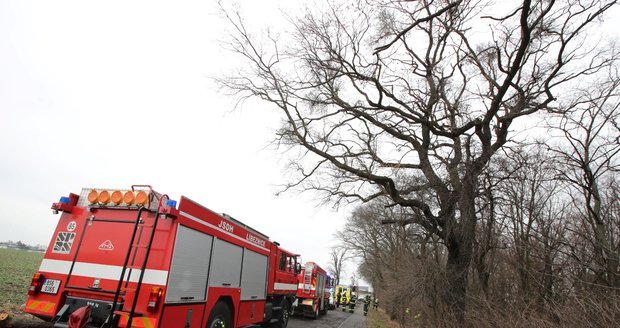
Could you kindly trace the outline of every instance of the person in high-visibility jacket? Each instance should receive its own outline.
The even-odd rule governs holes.
[[[363,307],[364,316],[367,316],[369,307],[370,305],[371,300],[370,299],[370,295],[366,295],[366,297],[364,299],[364,309]]]
[[[377,299],[376,297],[373,302],[373,307],[376,311],[378,309],[379,301],[378,297]]]
[[[341,295],[340,302],[342,306],[342,311],[345,312],[346,310],[347,301],[346,294],[343,289]]]
[[[355,304],[357,300],[357,298],[355,294],[351,294],[351,296],[349,304],[349,312],[352,313],[354,312]]]

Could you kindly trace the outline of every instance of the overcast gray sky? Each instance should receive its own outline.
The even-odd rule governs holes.
[[[305,260],[314,260],[326,267],[333,231],[341,226],[347,214],[318,206],[310,195],[285,194],[279,197],[273,195],[285,180],[283,168],[288,160],[268,145],[279,122],[278,114],[257,103],[248,103],[240,110],[232,111],[233,101],[218,93],[210,77],[235,64],[229,61],[230,55],[218,49],[224,25],[217,12],[216,1],[10,1],[2,0],[0,6],[0,240],[20,240],[30,244],[48,244],[58,218],[51,213],[50,205],[69,192],[79,193],[82,187],[127,188],[133,184],[148,184],[178,200],[182,194],[218,212],[225,212],[266,234],[289,250],[301,253]],[[258,22],[271,18],[278,8],[295,1],[241,1],[241,9]]]

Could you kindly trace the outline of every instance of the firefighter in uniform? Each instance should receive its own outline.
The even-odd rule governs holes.
[[[350,299],[349,306],[349,312],[352,313],[354,312],[355,304],[357,300],[357,298],[355,294],[352,294]]]
[[[366,295],[366,297],[364,299],[364,309],[363,307],[364,316],[367,316],[369,307],[370,305],[371,300],[370,299],[370,295]]]
[[[345,312],[346,310],[346,294],[344,290],[341,293],[341,295],[340,302],[343,307],[342,306],[342,311]]]
[[[340,298],[341,290],[339,289],[337,289],[336,293],[335,302],[336,300],[335,304],[336,302],[336,307],[337,309],[340,305]]]
[[[378,298],[375,298],[373,302],[373,307],[376,311],[378,308],[379,301]]]

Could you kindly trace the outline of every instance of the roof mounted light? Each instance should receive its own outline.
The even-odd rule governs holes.
[[[166,206],[176,208],[177,204],[177,201],[176,200],[172,200],[170,199],[166,201]]]
[[[104,190],[99,193],[98,202],[104,205],[110,202],[110,197],[111,199],[110,193],[106,190]]]
[[[113,204],[118,206],[119,205],[123,202],[123,195],[120,190],[116,190],[112,193],[111,198],[111,200]]]
[[[99,194],[97,190],[93,189],[89,192],[88,196],[88,200],[90,204],[93,204],[97,202]]]
[[[134,191],[126,191],[123,197],[123,200],[127,206],[132,206],[135,200],[135,196],[133,192]]]
[[[151,190],[143,189],[132,190],[117,188],[83,188],[79,197],[79,202],[78,206],[87,206],[92,211],[96,209],[105,208],[130,209],[137,209],[141,207],[145,207],[151,209],[155,205],[164,205],[167,197],[163,197],[157,193]]]
[[[53,203],[51,208],[52,208],[54,214],[58,214],[60,211],[67,212],[71,212],[74,206],[76,206],[79,198],[79,195],[78,195],[71,193],[68,197],[64,196],[60,197],[59,201],[57,203]]]
[[[148,194],[144,191],[139,191],[136,196],[136,203],[141,206],[146,206],[148,203]]]

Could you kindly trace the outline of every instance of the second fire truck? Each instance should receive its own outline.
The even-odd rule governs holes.
[[[85,325],[101,327],[205,327],[212,328],[268,325],[282,328],[286,327],[298,287],[298,275],[301,270],[297,254],[289,252],[260,232],[226,215],[220,215],[186,197],[181,197],[178,205],[166,195],[156,192],[149,186],[133,186],[127,190],[116,189],[84,188],[80,194],[70,194],[51,206],[55,213],[62,213],[38,272],[33,275],[24,311],[53,322],[55,327],[81,327]]]
[[[329,306],[331,279],[324,269],[314,262],[307,262],[299,275],[299,285],[296,296],[297,296],[295,311],[296,314],[301,314],[316,319],[321,314],[326,314]]]

